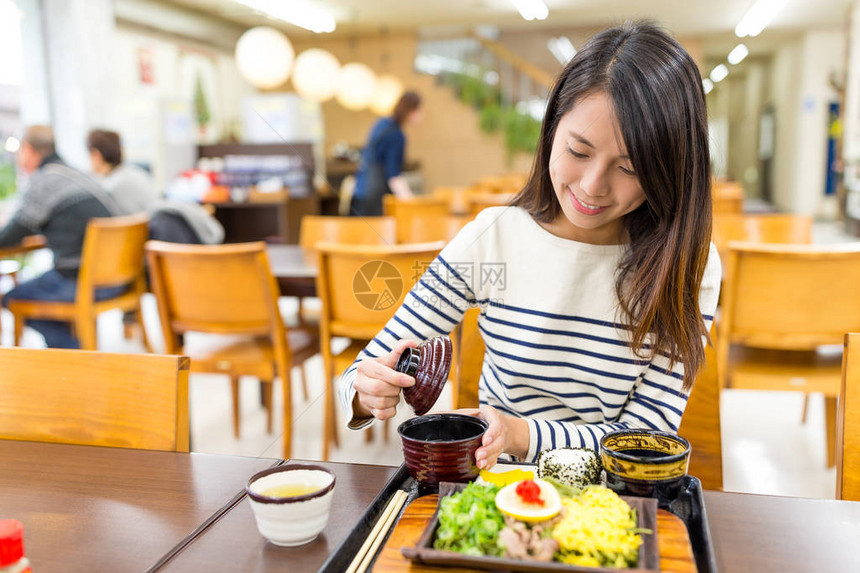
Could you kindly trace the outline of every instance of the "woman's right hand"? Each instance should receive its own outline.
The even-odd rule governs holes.
[[[365,358],[357,365],[357,374],[354,386],[356,393],[355,404],[358,415],[365,416],[372,416],[380,420],[392,418],[396,412],[396,407],[399,402],[401,389],[413,386],[415,382],[413,377],[398,372],[394,369],[401,354],[407,347],[417,347],[417,342],[410,340],[399,340],[390,354],[377,358]]]

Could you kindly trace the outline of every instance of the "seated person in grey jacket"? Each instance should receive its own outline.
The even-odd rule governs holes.
[[[27,129],[16,157],[18,168],[30,177],[21,195],[19,207],[5,227],[0,230],[0,246],[13,246],[29,235],[40,234],[46,236],[47,246],[54,255],[54,268],[41,276],[21,284],[3,296],[3,306],[17,300],[59,301],[74,302],[85,230],[89,219],[96,217],[110,217],[120,214],[116,204],[111,198],[93,179],[65,164],[56,153],[52,129],[47,126],[32,126]],[[79,344],[68,323],[48,320],[31,320],[26,324],[43,334],[48,347],[63,348],[78,348]],[[96,291],[96,300],[102,300],[122,294],[126,287],[112,287]]]

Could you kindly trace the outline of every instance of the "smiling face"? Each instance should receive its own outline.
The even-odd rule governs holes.
[[[549,231],[559,236],[580,242],[595,244],[618,244],[626,241],[622,223],[623,217],[644,203],[645,196],[619,133],[611,100],[602,91],[581,99],[560,119],[554,136],[548,169],[553,188],[562,210],[553,222],[543,224]]]

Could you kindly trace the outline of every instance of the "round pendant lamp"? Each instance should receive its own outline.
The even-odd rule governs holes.
[[[338,75],[337,89],[335,97],[338,102],[349,110],[360,110],[366,108],[372,103],[376,92],[377,79],[373,71],[367,66],[361,63],[350,63],[343,66]]]
[[[375,114],[382,116],[386,116],[391,114],[395,105],[403,93],[404,89],[402,82],[397,78],[391,75],[385,75],[378,78],[376,93],[370,107]]]
[[[270,27],[261,26],[247,30],[238,40],[235,51],[235,58],[240,74],[252,85],[261,89],[270,89],[280,86],[288,79],[295,57],[295,51],[289,40],[282,32]]]
[[[302,52],[296,59],[292,74],[292,83],[297,93],[302,97],[316,101],[323,102],[334,96],[337,86],[338,74],[341,68],[340,63],[335,56],[325,50],[317,48],[312,48]]]

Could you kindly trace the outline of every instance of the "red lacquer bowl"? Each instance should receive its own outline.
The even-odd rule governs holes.
[[[406,348],[399,358],[395,368],[399,372],[407,374],[415,378],[415,384],[403,390],[404,399],[413,409],[416,414],[420,416],[428,412],[438,399],[447,380],[451,365],[452,357],[452,344],[449,336],[440,336],[429,339],[417,347],[413,348]]]
[[[410,475],[422,484],[432,486],[444,481],[451,482],[467,482],[476,478],[479,472],[475,458],[475,451],[480,447],[482,437],[488,427],[488,423],[477,417],[460,414],[441,413],[415,417],[402,423],[397,429],[401,437],[405,463]]]

